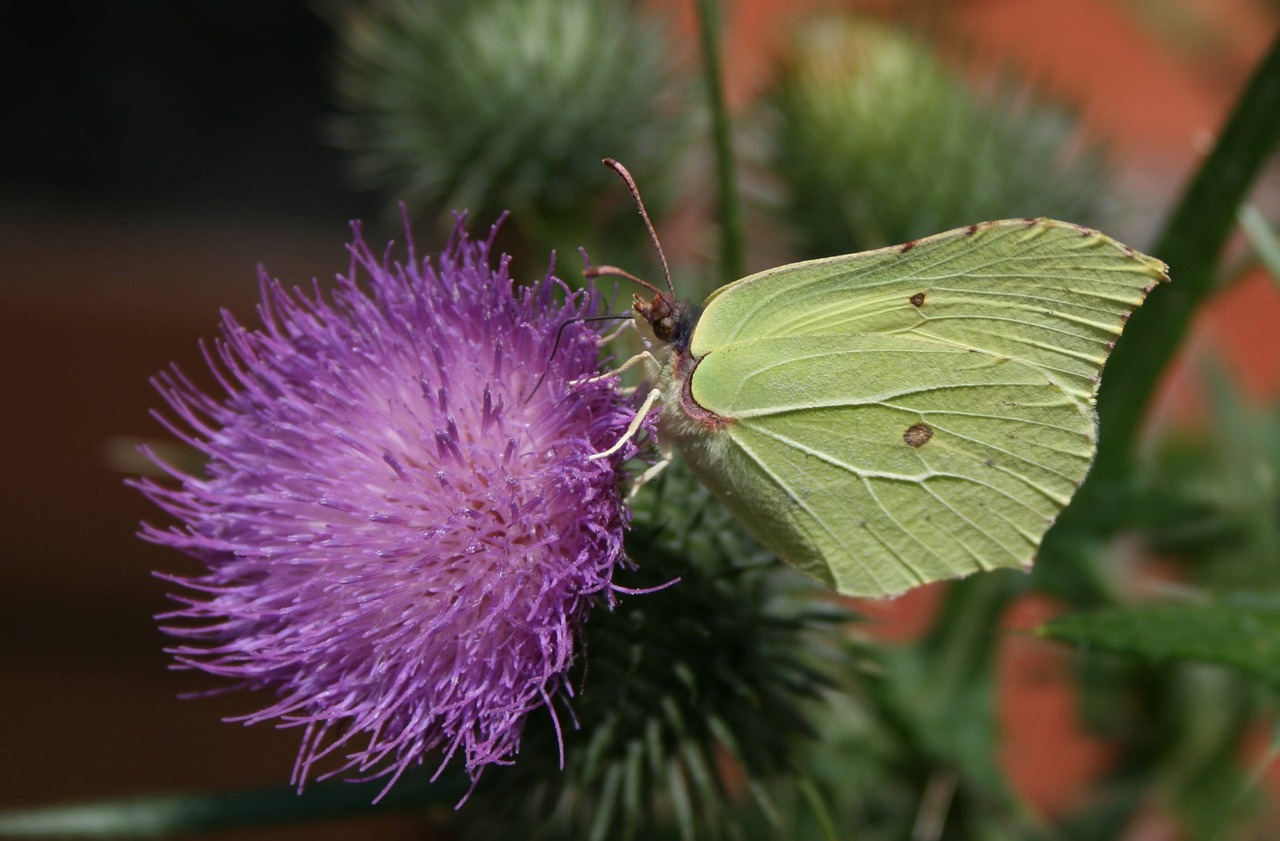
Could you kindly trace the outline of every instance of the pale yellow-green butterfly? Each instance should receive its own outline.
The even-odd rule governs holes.
[[[1030,566],[1043,536],[1083,480],[1094,457],[1097,422],[1094,407],[1102,367],[1130,313],[1166,275],[1166,265],[1090,229],[1044,218],[981,223],[888,248],[788,265],[752,275],[718,289],[697,309],[611,265],[590,272],[628,277],[655,292],[652,301],[635,295],[636,322],[657,340],[644,355],[653,387],[627,436],[634,435],[644,414],[660,399],[659,444],[682,454],[699,478],[753,536],[778,556],[847,595],[885,597],[928,583],[982,570]],[[627,184],[657,245],[633,179],[617,161],[605,160]]]

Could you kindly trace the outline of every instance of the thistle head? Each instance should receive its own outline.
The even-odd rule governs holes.
[[[778,119],[771,157],[783,179],[789,218],[806,256],[825,256],[880,247],[981,220],[1049,215],[1097,226],[1103,220],[1106,173],[1099,151],[1082,142],[1069,110],[1037,97],[1009,74],[978,90],[940,57],[929,42],[907,30],[851,16],[828,15],[798,29],[772,100]]]
[[[597,161],[609,154],[627,161],[647,183],[656,183],[681,146],[676,139],[683,134],[671,68],[671,43],[663,29],[624,0],[393,0],[350,7],[339,28],[341,43],[335,84],[342,113],[334,123],[335,140],[353,153],[355,175],[366,185],[386,189],[418,206],[437,210],[464,205],[483,215],[510,209],[518,225],[537,225],[535,240],[557,232],[576,245],[598,225],[599,198],[610,183]]]
[[[137,487],[179,522],[169,528],[143,524],[145,539],[185,551],[204,566],[195,576],[163,576],[182,587],[178,608],[164,616],[176,665],[227,677],[269,695],[263,707],[242,719],[300,727],[304,735],[294,777],[299,785],[317,772],[395,777],[432,756],[442,765],[457,753],[474,780],[486,765],[508,761],[516,754],[526,717],[562,690],[590,607],[611,602],[627,516],[619,491],[621,465],[634,446],[606,459],[588,459],[617,441],[634,413],[610,379],[592,380],[599,367],[596,333],[577,320],[601,305],[593,290],[571,293],[549,273],[532,287],[513,284],[506,258],[495,260],[489,241],[473,241],[459,225],[442,253],[420,260],[410,240],[405,263],[377,257],[356,230],[348,271],[329,294],[288,288],[262,274],[261,326],[250,329],[224,313],[220,337],[205,354],[223,393],[211,396],[173,367],[154,380],[170,411],[156,417],[208,460],[199,474],[165,466],[176,482],[137,481]]]
[[[591,657],[578,665],[583,674],[573,708],[580,732],[567,740],[563,773],[554,766],[555,733],[543,716],[532,722],[526,737],[529,756],[512,768],[497,769],[477,787],[475,809],[459,810],[452,825],[460,837],[474,841],[504,838],[738,838],[750,824],[762,823],[770,837],[789,837],[789,828],[744,814],[747,790],[761,796],[767,784],[809,776],[798,761],[815,732],[813,721],[843,665],[843,630],[851,615],[817,591],[817,583],[782,565],[745,535],[682,462],[676,461],[636,497],[627,550],[638,566],[629,582],[661,589],[642,598],[626,598],[615,611],[594,615],[584,634]],[[678,576],[679,585],[662,587]]]

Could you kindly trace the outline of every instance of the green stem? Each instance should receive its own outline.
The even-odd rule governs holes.
[[[998,619],[1025,585],[1025,578],[1009,570],[978,574],[949,585],[943,603],[928,635],[918,644],[896,654],[886,653],[890,667],[899,670],[889,676],[888,700],[883,713],[917,759],[937,771],[958,770],[968,790],[975,785],[993,797],[1006,799],[1008,785],[995,759],[997,731],[995,716],[995,661],[1002,635]]]
[[[1194,314],[1213,292],[1221,251],[1236,222],[1236,214],[1258,174],[1280,142],[1280,41],[1278,37],[1243,91],[1214,148],[1189,183],[1151,251],[1170,265],[1171,282],[1159,286],[1133,315],[1106,368],[1098,398],[1099,436],[1096,460],[1083,486],[1047,536],[1038,554],[1040,575],[1047,568],[1074,563],[1096,551],[1097,541],[1127,524],[1132,501],[1134,456],[1141,425],[1162,375],[1185,337]]]
[[[698,0],[697,8],[704,73],[712,122],[716,166],[721,265],[721,283],[726,283],[744,276],[744,244],[742,213],[738,196],[731,137],[731,124],[725,100],[720,59],[720,16],[717,0]]]
[[[1215,147],[1188,186],[1152,251],[1169,264],[1172,282],[1161,286],[1134,314],[1107,367],[1098,401],[1101,423],[1097,457],[1089,484],[1096,485],[1121,479],[1132,466],[1132,455],[1142,422],[1162,373],[1182,342],[1196,310],[1212,293],[1221,251],[1236,222],[1236,214],[1255,179],[1280,142],[1280,38],[1276,39],[1242,94]]]
[[[984,685],[992,679],[995,657],[1000,636],[999,618],[1019,591],[1017,578],[1005,570],[994,574],[979,574],[954,583],[949,587],[937,619],[923,643],[924,649],[930,652],[930,677],[931,703],[940,715],[965,692],[975,685]]]

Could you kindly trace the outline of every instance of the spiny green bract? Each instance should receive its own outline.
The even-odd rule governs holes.
[[[771,157],[784,180],[787,216],[804,256],[827,256],[895,244],[983,219],[1053,216],[1096,227],[1103,226],[1105,172],[1097,150],[1082,149],[1069,112],[1034,101],[1022,86],[1007,82],[981,97],[935,56],[926,43],[903,30],[849,17],[827,17],[798,30],[772,100],[778,121]]]
[[[385,189],[414,206],[441,210],[465,206],[482,218],[510,210],[517,225],[536,218],[555,225],[568,213],[583,229],[597,198],[613,176],[598,163],[606,154],[624,159],[645,183],[657,182],[656,174],[677,150],[669,40],[663,28],[620,0],[386,0],[348,9],[339,26],[342,41],[335,82],[343,115],[334,122],[335,140],[355,153],[355,174],[366,185]]]
[[[736,808],[767,780],[804,774],[794,752],[814,735],[810,720],[820,706],[811,702],[832,684],[833,658],[842,658],[841,627],[851,616],[820,595],[814,585],[779,564],[746,537],[678,461],[638,497],[627,548],[637,570],[618,584],[642,588],[680,581],[640,599],[623,596],[613,612],[595,611],[588,626],[572,709],[577,728],[565,732],[565,770],[560,772],[549,716],[529,722],[519,763],[489,776],[458,815],[456,825],[467,838],[601,839],[674,837],[720,838],[732,833],[743,810]]]

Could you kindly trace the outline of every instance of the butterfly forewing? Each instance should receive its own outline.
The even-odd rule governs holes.
[[[1013,220],[972,226],[887,249],[789,265],[745,278],[711,295],[690,346],[695,357],[734,342],[771,337],[860,333],[909,334],[999,354],[1041,368],[1077,395],[1095,394],[1098,374],[1129,313],[1164,274],[1164,264],[1136,252],[1095,231],[1051,220]]]

